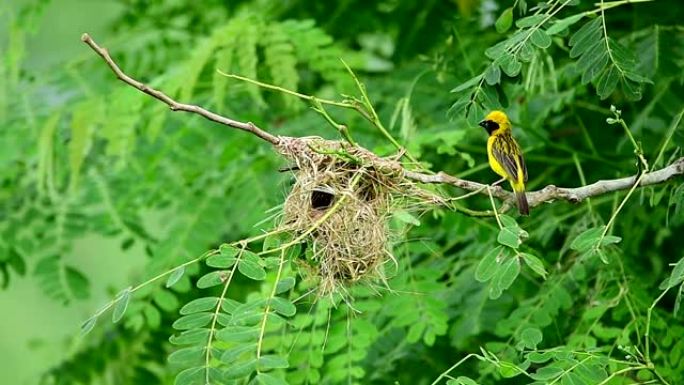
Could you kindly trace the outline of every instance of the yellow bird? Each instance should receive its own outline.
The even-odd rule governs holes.
[[[528,179],[528,175],[527,170],[520,147],[514,139],[512,135],[511,124],[507,116],[504,112],[495,110],[489,113],[479,124],[488,132],[489,136],[487,143],[487,151],[489,164],[493,171],[504,178],[509,181],[515,193],[518,203],[518,208],[521,215],[529,215],[529,208],[525,193],[525,184]]]

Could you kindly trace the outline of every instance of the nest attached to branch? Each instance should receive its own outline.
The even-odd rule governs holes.
[[[341,142],[324,140],[319,138],[287,138],[282,141],[279,147],[281,154],[295,162],[294,172],[295,182],[284,203],[282,225],[292,229],[298,235],[307,234],[312,248],[309,258],[303,258],[302,263],[319,281],[319,295],[329,294],[344,288],[346,284],[364,280],[385,280],[383,265],[389,262],[395,262],[389,248],[391,236],[388,222],[394,207],[401,204],[403,197],[410,196],[416,188],[414,184],[404,178],[400,164],[392,159],[381,158],[367,150]]]

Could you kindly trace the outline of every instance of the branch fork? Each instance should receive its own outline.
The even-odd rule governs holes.
[[[98,45],[86,32],[80,39],[101,57],[118,79],[130,86],[166,104],[173,111],[182,111],[196,114],[214,122],[250,133],[278,148],[286,143],[299,142],[306,146],[311,138],[298,138],[273,135],[251,122],[243,122],[226,117],[199,106],[178,102],[166,94],[125,74],[111,57],[107,49]],[[663,183],[671,179],[684,175],[684,156],[665,167],[642,175],[609,180],[601,180],[583,187],[566,188],[549,185],[539,190],[526,192],[530,209],[543,203],[563,200],[573,203],[578,203],[591,197],[617,191],[630,189],[639,180],[639,187]],[[441,171],[435,174],[406,169],[398,161],[399,155],[394,158],[381,158],[389,166],[399,168],[405,178],[421,183],[451,185],[475,194],[491,195],[504,203],[503,209],[510,207],[515,195],[499,186],[493,186],[455,177]],[[355,144],[349,135],[346,126],[330,121],[347,141],[365,153],[372,153],[368,150]],[[283,91],[308,100],[319,101],[315,98],[287,90]],[[273,89],[278,89],[278,87],[264,84],[250,79],[245,80]],[[347,107],[349,102],[331,102],[330,104]],[[401,145],[396,144],[400,155],[404,155]],[[235,75],[226,75],[235,78],[246,79]],[[363,116],[377,120],[377,116]],[[364,110],[360,108],[354,108],[360,111]],[[357,82],[356,76],[351,72]]]

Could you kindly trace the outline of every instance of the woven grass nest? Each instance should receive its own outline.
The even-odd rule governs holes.
[[[295,163],[294,172],[295,182],[284,203],[282,225],[291,229],[297,234],[307,234],[312,251],[312,257],[302,261],[308,271],[319,280],[319,294],[323,295],[343,290],[348,284],[364,280],[386,280],[383,266],[387,263],[397,263],[389,250],[391,238],[388,222],[394,208],[405,203],[405,198],[414,195],[416,188],[412,182],[405,180],[400,164],[394,160],[380,157],[364,149],[342,142],[325,140],[318,138],[292,138],[283,141],[279,147],[280,153]]]

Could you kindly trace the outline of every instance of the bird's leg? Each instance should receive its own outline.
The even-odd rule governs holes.
[[[491,183],[491,187],[497,186],[498,185],[507,179],[505,178],[501,178],[501,179],[492,184]]]

